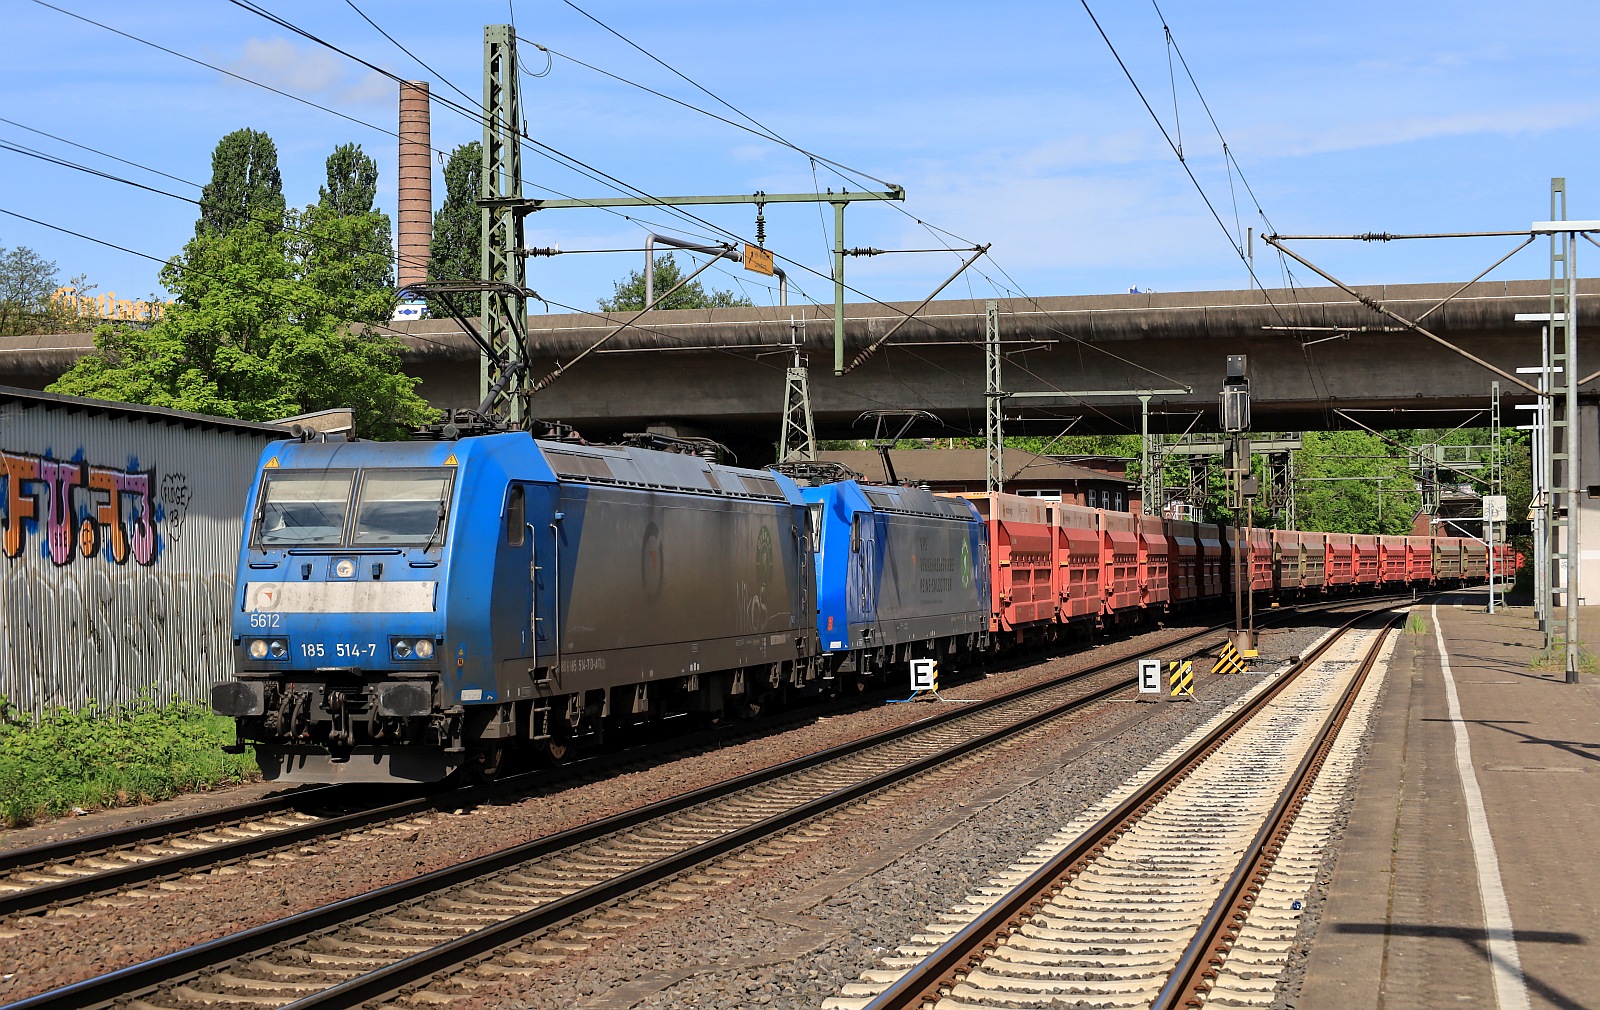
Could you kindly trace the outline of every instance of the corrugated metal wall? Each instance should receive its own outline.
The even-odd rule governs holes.
[[[103,706],[130,701],[146,690],[159,699],[204,699],[212,682],[232,675],[230,608],[245,497],[261,447],[275,436],[271,430],[144,408],[126,409],[8,390],[0,398],[0,526],[0,691],[16,708],[36,713],[56,704],[77,708],[92,700]]]

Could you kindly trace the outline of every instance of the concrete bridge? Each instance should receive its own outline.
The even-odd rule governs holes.
[[[1333,287],[1292,290],[1193,292],[1000,300],[1000,332],[1006,356],[1002,381],[1007,392],[1192,389],[1150,397],[1152,430],[1212,430],[1226,354],[1249,354],[1257,430],[1346,427],[1333,408],[1392,413],[1360,415],[1376,426],[1456,425],[1467,415],[1437,412],[1487,408],[1492,372],[1378,314]],[[797,341],[809,359],[814,412],[820,437],[865,437],[852,423],[864,409],[917,408],[932,411],[950,426],[943,434],[982,434],[984,413],[983,301],[947,300],[931,303],[854,371],[834,376],[831,307],[804,306],[650,312],[622,331],[535,397],[537,416],[567,421],[596,440],[652,426],[716,437],[753,462],[763,459],[777,437],[785,370]],[[1506,371],[1539,363],[1539,323],[1515,321],[1516,314],[1548,312],[1548,282],[1480,282],[1426,318],[1429,330]],[[473,406],[479,398],[477,349],[450,318],[393,324],[405,344],[405,367],[423,378],[422,393],[436,406]],[[544,375],[617,328],[627,315],[596,313],[531,316],[532,375]],[[37,388],[52,380],[92,344],[88,335],[0,338],[0,382]],[[1139,398],[1133,395],[1007,400],[1007,417],[1080,418],[1074,432],[1138,430]],[[847,362],[916,306],[847,304],[845,333]],[[1367,286],[1361,292],[1413,320],[1455,290],[1457,284]],[[1600,371],[1600,289],[1585,285],[1579,302],[1580,371]],[[1502,380],[1503,405],[1530,399]]]
[[[1153,430],[1184,430],[1200,412],[1195,431],[1213,430],[1226,354],[1249,354],[1255,426],[1258,430],[1349,427],[1333,409],[1391,412],[1360,417],[1382,427],[1454,425],[1467,417],[1462,410],[1487,408],[1494,373],[1330,288],[1000,299],[1004,389],[1009,392],[1179,390],[1150,397]],[[537,416],[568,421],[593,438],[657,425],[711,435],[734,446],[769,445],[777,438],[785,369],[797,342],[809,358],[813,406],[819,437],[865,437],[852,423],[864,409],[921,408],[939,415],[956,434],[982,433],[984,416],[983,301],[935,300],[855,370],[834,376],[831,310],[812,306],[650,312],[535,396]],[[1515,321],[1516,314],[1548,312],[1548,281],[1480,282],[1429,316],[1424,325],[1438,336],[1509,372],[1539,362],[1540,323]],[[452,320],[427,320],[405,326],[411,368],[425,377],[423,391],[434,404],[466,405],[477,397],[477,368],[472,346]],[[1074,432],[1139,430],[1140,400],[1132,395],[1008,399],[1007,417],[1081,417]],[[530,317],[534,376],[543,375],[602,338],[628,317],[597,313]],[[876,340],[916,305],[846,305],[846,361]],[[1426,284],[1367,287],[1360,292],[1414,320],[1460,285]],[[1600,288],[1585,286],[1579,302],[1580,371],[1600,371]],[[1530,397],[1501,380],[1503,408]]]

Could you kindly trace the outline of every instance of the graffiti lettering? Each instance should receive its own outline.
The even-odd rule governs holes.
[[[181,540],[188,507],[191,499],[191,492],[185,475],[180,473],[171,473],[162,477],[160,495],[161,499],[165,506],[165,514],[169,532],[174,541]]]
[[[90,559],[102,553],[118,566],[131,558],[142,567],[154,564],[157,554],[152,471],[133,471],[87,464],[80,459],[62,460],[26,453],[2,452],[0,476],[5,482],[3,547],[7,558],[18,559],[26,548],[28,536],[44,520],[46,554],[56,566],[67,566],[78,554]],[[187,483],[180,475],[183,510],[186,514],[189,493]]]

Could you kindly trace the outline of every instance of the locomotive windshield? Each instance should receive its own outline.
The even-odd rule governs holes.
[[[339,545],[342,540],[354,474],[350,471],[286,472],[270,473],[265,479],[257,530],[257,542],[264,547]]]
[[[432,546],[441,543],[445,532],[451,483],[451,471],[447,469],[432,470],[367,470],[363,476],[351,542],[353,546],[417,544]]]
[[[253,543],[261,548],[364,546],[438,546],[444,540],[453,473],[451,469],[371,469],[362,471],[358,489],[355,471],[280,471],[266,475]]]

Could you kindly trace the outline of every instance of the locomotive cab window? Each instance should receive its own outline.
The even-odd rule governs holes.
[[[260,547],[335,546],[342,542],[354,475],[353,471],[304,471],[283,470],[264,477],[254,541]]]
[[[820,553],[821,549],[824,511],[824,505],[820,501],[808,504],[809,533],[811,538],[811,548],[814,553]]]
[[[362,479],[351,546],[410,545],[439,546],[444,540],[453,475],[448,468],[409,470],[367,470]]]

